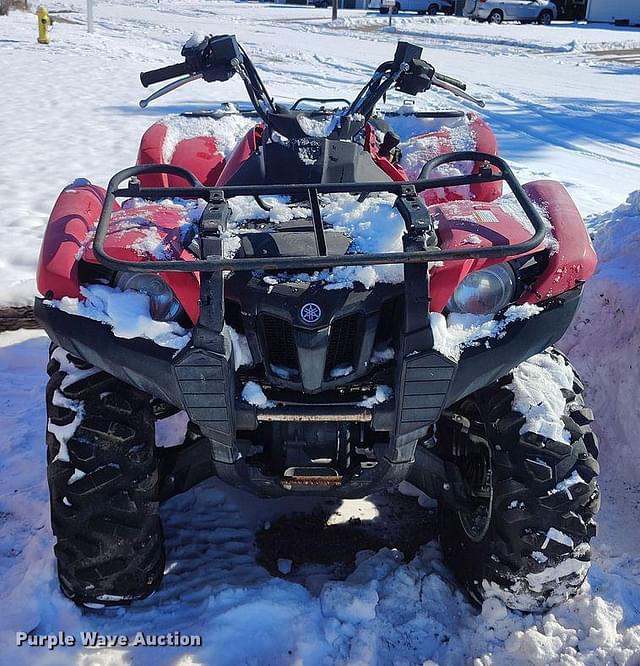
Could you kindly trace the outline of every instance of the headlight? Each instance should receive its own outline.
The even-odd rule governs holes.
[[[490,267],[470,273],[462,281],[455,290],[448,304],[448,308],[450,312],[484,315],[494,313],[503,308],[513,301],[516,291],[516,279],[512,268],[507,264],[497,264]]]
[[[147,295],[150,301],[150,314],[153,319],[159,321],[169,321],[176,320],[182,313],[182,307],[170,288],[160,276],[147,273],[130,273],[126,272],[117,274],[116,285],[122,291],[129,289],[141,292]]]

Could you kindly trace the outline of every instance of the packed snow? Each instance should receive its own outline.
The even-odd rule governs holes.
[[[511,323],[527,319],[541,313],[540,306],[533,304],[524,304],[509,306],[500,318],[494,318],[493,314],[483,315],[477,315],[462,313],[450,313],[446,315],[441,313],[433,312],[429,314],[434,340],[434,349],[455,361],[459,360],[462,353],[465,348],[481,344],[490,345],[490,338],[500,339],[505,336]]]
[[[162,148],[164,161],[168,163],[172,160],[176,147],[181,141],[200,136],[210,136],[215,137],[217,150],[225,159],[229,156],[238,142],[256,123],[256,119],[233,113],[233,109],[229,109],[229,113],[221,114],[219,118],[203,117],[186,117],[176,114],[164,118],[161,122],[166,128],[166,133]]]
[[[266,409],[275,407],[276,403],[268,399],[260,385],[253,381],[249,381],[242,387],[241,396],[244,401],[260,409]]]
[[[603,214],[592,217],[588,221],[590,227],[596,230],[593,241],[599,260],[595,274],[585,286],[583,301],[577,316],[561,343],[561,347],[569,356],[586,384],[590,403],[598,418],[598,426],[602,439],[603,456],[614,455],[625,461],[617,470],[619,477],[633,483],[640,479],[640,456],[638,452],[638,434],[640,430],[640,410],[638,406],[640,367],[638,361],[640,346],[640,323],[637,315],[640,290],[640,189],[630,194],[626,202]]]
[[[570,367],[555,362],[544,354],[538,354],[521,363],[513,372],[512,383],[506,386],[514,393],[513,408],[525,416],[525,420],[520,433],[529,432],[561,442],[570,443],[570,434],[564,427],[562,419],[566,403],[562,390],[571,390],[575,378]]]
[[[537,617],[509,611],[500,598],[490,598],[478,612],[462,595],[433,540],[407,559],[390,539],[384,549],[359,553],[354,570],[343,580],[331,578],[328,566],[306,579],[295,578],[298,563],[286,552],[280,578],[261,567],[254,534],[281,515],[310,510],[318,503],[297,498],[264,502],[211,479],[162,507],[168,557],[164,585],[152,597],[127,608],[96,613],[76,609],[58,590],[52,548],[43,446],[47,423],[43,402],[48,340],[39,330],[0,334],[0,375],[3,441],[0,445],[0,642],[2,658],[16,664],[234,664],[472,664],[476,666],[616,664],[634,666],[640,661],[640,534],[635,528],[640,507],[640,476],[638,391],[640,224],[640,66],[598,52],[640,49],[639,29],[558,23],[550,27],[475,24],[453,17],[394,17],[390,31],[386,19],[364,11],[343,11],[336,25],[327,20],[331,11],[311,7],[189,0],[104,0],[96,5],[96,34],[87,36],[83,24],[84,0],[51,0],[49,10],[74,9],[54,26],[50,48],[36,45],[36,17],[18,11],[0,19],[1,105],[0,224],[6,235],[0,251],[0,302],[27,305],[35,292],[33,275],[44,225],[58,191],[81,175],[103,185],[114,172],[134,162],[140,135],[153,122],[180,112],[245,99],[241,82],[192,84],[140,111],[138,72],[178,61],[178,48],[191,32],[235,32],[254,57],[264,79],[279,99],[291,101],[300,96],[352,96],[377,64],[390,58],[397,38],[426,44],[424,57],[442,71],[470,82],[470,91],[488,102],[482,113],[497,134],[502,152],[523,181],[552,177],[565,183],[587,220],[601,264],[587,286],[579,315],[560,345],[582,374],[601,438],[603,505],[593,564],[581,595]],[[82,630],[126,635],[183,633],[203,636],[200,647],[142,648],[16,647],[16,630],[52,637],[62,630],[79,638]],[[527,416],[543,428],[554,408],[554,394],[520,397],[536,408]],[[166,446],[178,444],[186,426],[184,413],[165,421],[158,440]],[[456,339],[454,320],[435,322],[453,356],[468,339]],[[435,90],[417,101],[417,106],[469,108]],[[356,515],[365,502],[348,500],[333,511]],[[237,358],[247,359],[244,343],[229,333]],[[378,277],[344,273],[343,285]],[[367,501],[374,509],[394,497],[371,496]],[[122,323],[125,334],[138,325],[132,317]],[[571,492],[571,476],[556,492]],[[373,510],[357,520],[374,522]],[[182,337],[178,331],[166,330],[169,339]],[[567,538],[551,532],[549,540]]]
[[[371,195],[361,202],[352,194],[338,193],[324,196],[322,200],[322,215],[325,225],[337,232],[345,234],[350,240],[349,253],[384,253],[402,251],[402,239],[405,228],[404,220],[394,205],[396,197],[390,194]],[[263,278],[267,284],[276,284],[280,281],[287,282],[323,282],[328,290],[350,288],[358,283],[369,289],[379,282],[395,284],[402,282],[404,273],[401,265],[380,265],[376,266],[344,266],[310,273],[284,273],[278,276],[268,275]],[[239,234],[252,231],[245,223],[260,220],[276,225],[298,217],[309,218],[309,208],[289,205],[280,198],[268,199],[271,210],[265,211],[250,197],[238,197],[231,200],[232,218],[226,237],[229,250],[235,252],[240,246]]]
[[[372,408],[389,400],[393,397],[393,389],[386,385],[378,385],[372,395],[363,399],[357,405],[368,408]]]
[[[81,298],[64,297],[59,300],[44,301],[46,305],[57,308],[66,313],[102,322],[110,326],[114,335],[123,339],[143,338],[151,340],[158,345],[178,350],[184,348],[191,338],[191,334],[174,321],[156,321],[151,317],[149,296],[136,290],[128,290],[124,291],[104,285],[88,285],[81,287]]]

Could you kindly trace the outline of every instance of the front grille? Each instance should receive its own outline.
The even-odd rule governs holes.
[[[262,315],[261,320],[267,360],[270,365],[299,372],[299,367],[292,327],[288,321],[269,315]]]
[[[374,343],[374,347],[385,346],[389,346],[393,340],[402,314],[400,311],[398,299],[391,299],[384,302],[380,310],[379,318]]]
[[[336,320],[332,324],[331,329],[326,363],[325,367],[325,371],[328,377],[332,370],[341,366],[355,366],[357,362],[358,343],[357,345],[360,319],[359,315],[350,315]]]

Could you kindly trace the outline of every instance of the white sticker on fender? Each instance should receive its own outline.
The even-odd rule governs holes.
[[[498,223],[499,221],[493,212],[490,210],[479,209],[481,210],[474,210],[474,214],[477,218],[480,223]]]

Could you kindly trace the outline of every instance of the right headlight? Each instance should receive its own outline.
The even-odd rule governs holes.
[[[495,313],[505,307],[513,301],[516,293],[517,283],[514,271],[508,263],[494,265],[468,274],[456,288],[447,306],[450,312],[484,315]]]
[[[160,276],[149,273],[142,273],[122,272],[116,276],[116,286],[123,291],[130,289],[144,293],[149,297],[151,318],[158,321],[174,321],[178,319],[183,311],[180,303],[174,295],[172,290]]]

